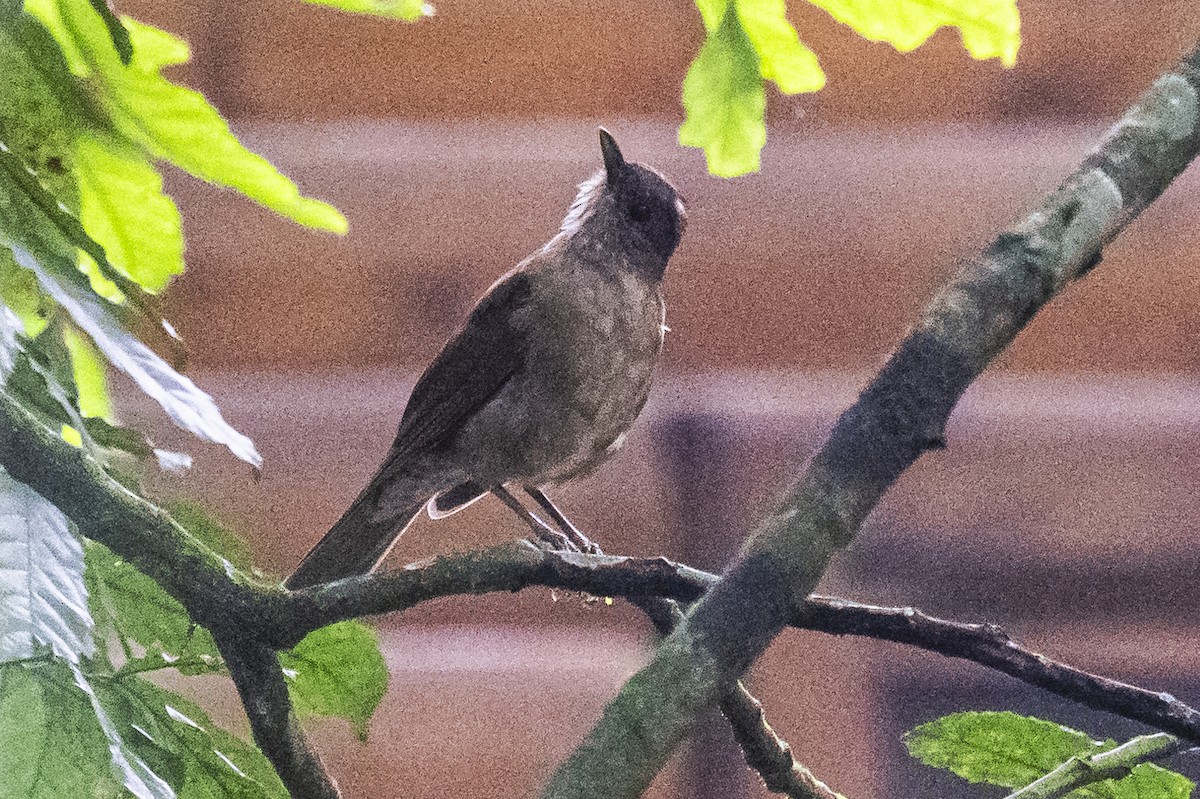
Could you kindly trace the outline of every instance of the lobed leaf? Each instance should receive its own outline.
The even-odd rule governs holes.
[[[787,18],[784,0],[736,0],[735,6],[739,20],[757,54],[762,78],[775,82],[784,94],[819,91],[825,84],[825,76],[814,53],[800,41],[795,30]]]
[[[93,82],[97,99],[117,131],[155,157],[167,160],[197,177],[236,190],[302,225],[344,234],[347,220],[332,205],[302,196],[297,187],[266,160],[246,149],[235,137],[217,110],[199,93],[173,83],[159,73],[163,67],[185,62],[189,58],[186,42],[166,32],[127,17],[122,20],[133,44],[133,58],[128,66],[122,64],[100,16],[87,0],[29,0],[26,7],[42,21],[61,45],[72,72]]]
[[[103,248],[110,262],[146,290],[157,293],[165,287],[171,278],[184,270],[184,243],[180,215],[173,201],[164,193],[161,175],[151,162],[137,149],[112,137],[83,135],[77,138],[74,150],[74,170],[79,192],[80,220],[87,231]]]
[[[973,58],[981,60],[997,57],[1007,67],[1014,66],[1020,43],[1020,21],[1016,0],[960,0],[950,3],[939,0],[809,0],[867,39],[889,43],[903,53],[921,46],[939,27],[947,26],[960,30],[964,46]]]
[[[710,173],[724,177],[732,177],[759,170],[761,150],[767,140],[764,120],[765,96],[756,52],[731,3],[718,26],[710,31],[698,55],[689,68],[683,84],[683,102],[687,114],[678,134],[680,145],[704,148]]]

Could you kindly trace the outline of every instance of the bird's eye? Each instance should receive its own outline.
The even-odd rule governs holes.
[[[643,204],[639,203],[631,206],[629,212],[630,219],[635,222],[644,222],[650,215],[649,208]]]

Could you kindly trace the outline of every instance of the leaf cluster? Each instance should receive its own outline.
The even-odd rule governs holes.
[[[29,0],[0,4],[0,390],[56,435],[85,451],[134,493],[148,468],[186,469],[189,457],[159,449],[143,432],[120,424],[106,385],[111,368],[123,371],[179,425],[257,467],[262,461],[252,441],[227,423],[210,397],[175,369],[183,347],[158,312],[157,296],[183,268],[184,245],[179,211],[163,190],[160,166],[169,162],[193,176],[236,191],[305,226],[344,234],[347,221],[335,207],[302,195],[294,183],[240,143],[204,96],[171,80],[163,71],[189,60],[187,44],[169,33],[114,13],[104,0]],[[257,748],[216,726],[200,707],[144,677],[167,668],[185,676],[224,674],[226,669],[212,636],[157,584],[97,542],[84,541],[59,509],[0,470],[0,566],[20,578],[5,582],[0,638],[0,796],[285,797],[278,776]],[[374,632],[354,622],[319,630],[294,651],[281,654],[294,703],[302,715],[341,715],[362,735],[387,682]],[[177,504],[171,511],[229,561],[247,561],[238,541],[195,506]],[[430,11],[410,2],[371,4],[333,0],[323,4],[411,19]]]
[[[803,43],[787,17],[784,0],[695,0],[706,31],[706,40],[689,69],[683,85],[683,102],[687,116],[679,131],[680,144],[704,149],[710,173],[729,178],[758,170],[766,136],[766,82],[773,82],[784,95],[813,92],[823,89],[827,80],[815,53]],[[967,0],[951,3],[922,0],[809,0],[858,34],[872,41],[887,42],[903,53],[919,47],[942,26],[958,29],[968,53],[977,60],[998,58],[1006,66],[1013,66],[1020,43],[1019,18],[1015,0]]]

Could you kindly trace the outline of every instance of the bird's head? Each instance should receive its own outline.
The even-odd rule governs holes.
[[[657,171],[642,164],[626,161],[612,135],[601,127],[599,134],[604,168],[583,184],[562,226],[562,232],[570,234],[587,226],[591,235],[613,240],[621,248],[653,263],[659,277],[679,243],[686,226],[686,208],[677,190]]]

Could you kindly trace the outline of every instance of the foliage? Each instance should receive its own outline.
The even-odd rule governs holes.
[[[211,399],[155,350],[179,354],[171,326],[156,316],[154,298],[184,267],[180,213],[164,191],[158,164],[170,162],[195,176],[232,189],[305,226],[344,234],[347,221],[334,207],[301,195],[295,184],[238,142],[216,110],[199,94],[167,79],[161,70],[188,60],[188,45],[168,33],[115,14],[103,0],[30,0],[0,3],[0,389],[136,492],[145,469],[186,467],[187,456],[156,449],[144,433],[121,425],[107,389],[107,371],[114,366],[128,374],[179,425],[257,467],[262,461],[251,440],[228,425]],[[143,677],[169,667],[184,675],[224,674],[224,664],[211,635],[154,582],[96,542],[84,541],[56,507],[0,470],[0,569],[5,575],[0,617],[0,796],[45,797],[284,797],[285,792],[269,763],[255,747],[217,728],[199,707]],[[363,625],[346,624],[318,632],[282,658],[288,666],[292,696],[301,713],[343,715],[363,734],[387,682],[376,639]],[[195,535],[242,566],[249,562],[239,541],[195,506],[177,504],[169,510]],[[429,10],[409,3],[332,2],[347,9],[411,18]]]
[[[685,77],[683,96],[686,118],[678,133],[680,144],[705,149],[710,173],[730,177],[757,171],[765,140],[765,82],[771,81],[785,94],[819,91],[827,81],[815,54],[802,43],[786,16],[783,0],[695,0],[708,36]],[[942,26],[959,29],[968,54],[977,59],[999,58],[1006,67],[1014,65],[1020,41],[1019,20],[1015,0],[966,0],[950,3],[927,0],[809,0],[867,39],[889,43],[902,52],[917,48]]]
[[[1007,712],[961,712],[918,726],[907,734],[905,740],[911,755],[926,765],[948,770],[972,783],[983,783],[1013,789],[1024,787],[1076,756],[1093,755],[1116,747],[1115,741],[1094,741],[1085,733],[1048,721]],[[1196,785],[1184,776],[1149,763],[1140,763],[1121,779],[1108,779],[1079,788],[1068,795],[1078,799],[1187,799]]]

